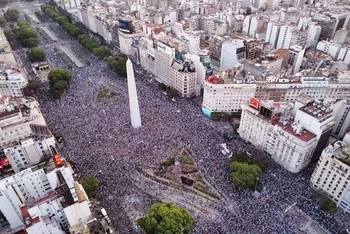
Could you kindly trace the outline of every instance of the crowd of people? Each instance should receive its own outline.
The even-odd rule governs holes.
[[[127,233],[135,230],[122,206],[127,195],[138,193],[148,205],[157,200],[138,188],[130,179],[131,168],[155,168],[164,160],[178,153],[185,147],[190,151],[204,177],[234,206],[234,212],[226,207],[226,203],[218,203],[217,208],[221,213],[221,220],[197,219],[193,228],[193,233],[228,233],[299,233],[300,222],[295,215],[290,215],[286,209],[296,201],[295,207],[303,211],[332,233],[340,233],[345,224],[322,211],[313,198],[314,191],[309,186],[310,171],[299,174],[293,174],[276,165],[270,166],[260,179],[265,188],[263,194],[256,194],[252,191],[239,189],[230,181],[228,173],[230,159],[221,153],[220,144],[224,142],[223,134],[227,132],[227,123],[212,120],[203,114],[200,107],[190,100],[181,98],[171,98],[159,90],[157,82],[151,79],[149,74],[140,67],[135,65],[135,76],[142,123],[142,127],[134,130],[130,125],[127,85],[126,79],[119,77],[108,68],[105,62],[94,58],[76,42],[69,40],[68,44],[79,50],[91,60],[92,64],[83,68],[75,68],[71,70],[73,77],[70,87],[59,100],[52,100],[45,84],[38,92],[38,97],[41,108],[49,127],[55,135],[63,136],[64,142],[62,156],[76,165],[78,175],[95,175],[101,183],[97,198],[107,210],[119,233]],[[46,51],[51,68],[66,68],[65,63],[61,61],[54,50],[54,42],[40,41],[40,47]],[[266,154],[239,139],[235,139],[227,144],[231,150],[249,151],[253,156],[266,158]],[[103,87],[107,87],[118,94],[99,103],[95,100],[99,92]],[[60,37],[63,32],[56,31]]]

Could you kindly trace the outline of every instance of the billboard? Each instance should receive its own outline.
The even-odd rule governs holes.
[[[155,56],[155,51],[153,47],[149,46],[147,48],[147,54],[152,57],[154,58]]]
[[[180,62],[184,62],[183,58],[182,53],[176,50],[175,51],[175,59]]]
[[[263,106],[261,106],[260,109],[259,114],[269,119],[271,119],[272,115],[273,112],[269,109]]]
[[[157,44],[157,49],[160,50],[161,50],[172,56],[176,55],[175,54],[175,49],[168,46],[163,43],[159,42]]]
[[[258,109],[259,107],[259,100],[253,97],[251,97],[250,100],[249,106],[254,107],[252,108]]]
[[[133,37],[132,40],[132,46],[137,47],[138,47],[139,43],[138,39]]]
[[[133,29],[132,22],[130,21],[119,20],[119,30],[125,33],[129,33],[131,34],[133,33]]]

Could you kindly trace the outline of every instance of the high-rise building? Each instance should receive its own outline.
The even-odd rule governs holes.
[[[312,24],[308,26],[308,33],[306,43],[306,48],[315,48],[319,40],[321,33],[322,29],[321,26],[314,24]]]
[[[278,40],[275,48],[277,49],[281,48],[285,49],[289,49],[291,43],[292,37],[292,31],[295,29],[291,26],[283,25],[281,26],[280,27],[278,38]]]
[[[244,41],[239,39],[232,39],[227,36],[223,37],[218,36],[214,36],[210,43],[210,48],[213,68],[218,71],[224,71],[232,68],[241,60],[246,59],[246,50],[244,45]]]
[[[335,124],[333,113],[333,111],[330,107],[330,103],[324,103],[322,99],[313,99],[310,95],[301,94],[296,100],[293,108],[294,118],[295,122],[301,124],[301,126],[316,135],[318,142],[314,154],[317,159],[328,143],[328,140],[332,132],[333,128]]]
[[[266,42],[273,46],[273,48],[276,48],[278,40],[279,40],[279,36],[282,24],[281,23],[273,22],[269,22],[268,24],[265,38],[265,42]]]
[[[169,46],[162,42],[158,41],[157,44],[157,49],[155,49],[155,76],[160,79],[160,81],[166,83],[164,84],[170,85],[170,66],[175,56],[175,49]]]
[[[350,146],[350,142],[344,141],[338,141],[331,145],[327,146],[322,152],[316,167],[311,177],[311,183],[314,188],[325,193],[329,197],[337,204],[337,206],[344,210],[344,212],[350,213]],[[347,135],[349,136],[349,132]]]
[[[170,73],[170,81],[171,87],[175,88],[178,91],[182,97],[186,97],[188,98],[196,96],[196,94],[199,94],[200,87],[199,85],[199,89],[196,93],[197,77],[197,75],[195,67],[193,62],[187,60],[183,62],[178,60],[174,59],[171,66]]]
[[[338,139],[342,139],[345,135],[346,133],[350,132],[350,101],[348,100],[339,100],[332,104],[332,108],[334,111],[335,125],[332,132],[332,136]]]

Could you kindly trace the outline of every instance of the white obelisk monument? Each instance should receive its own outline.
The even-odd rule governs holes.
[[[130,112],[131,124],[133,128],[138,128],[142,126],[138,100],[136,87],[134,74],[133,65],[129,58],[126,63],[127,76],[128,88],[129,98]]]

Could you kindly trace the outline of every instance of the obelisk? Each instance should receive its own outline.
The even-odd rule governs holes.
[[[138,100],[136,86],[134,74],[133,65],[129,58],[126,63],[127,76],[128,88],[129,98],[130,112],[131,124],[134,129],[138,128],[142,126]]]

